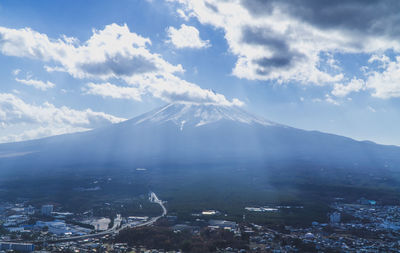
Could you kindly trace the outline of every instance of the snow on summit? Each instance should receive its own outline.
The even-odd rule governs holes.
[[[145,114],[136,119],[135,124],[148,124],[146,123],[160,124],[168,122],[174,122],[182,131],[185,126],[193,126],[197,127],[223,120],[238,122],[246,124],[277,125],[274,123],[254,116],[235,106],[227,106],[208,103],[201,103],[175,102]]]

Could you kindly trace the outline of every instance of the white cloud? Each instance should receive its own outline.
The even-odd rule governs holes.
[[[367,109],[372,112],[375,113],[376,111],[376,109],[371,106],[367,106]]]
[[[350,1],[346,3],[331,1],[325,1],[318,4],[314,1],[281,1],[273,0],[269,1],[255,0],[166,0],[170,2],[176,2],[185,12],[185,16],[195,16],[200,23],[210,25],[223,30],[231,52],[238,57],[236,65],[232,71],[236,77],[254,80],[274,80],[280,83],[293,81],[320,85],[337,83],[344,79],[344,75],[338,73],[339,69],[336,62],[328,59],[327,64],[334,67],[330,72],[320,67],[322,63],[321,54],[328,53],[372,53],[379,52],[389,49],[400,51],[399,34],[395,9],[392,5],[398,5],[397,1],[382,2],[370,2],[364,5],[359,1]]]
[[[151,53],[148,47],[152,42],[148,39],[130,31],[127,25],[110,24],[102,30],[93,30],[93,34],[86,42],[80,43],[78,39],[64,36],[59,39],[51,39],[45,34],[39,33],[28,28],[22,29],[11,29],[0,26],[0,52],[6,55],[20,57],[26,57],[46,62],[46,70],[50,72],[55,71],[64,71],[76,78],[85,78],[102,80],[117,79],[131,85],[132,89],[124,89],[108,86],[92,86],[90,90],[94,94],[105,96],[105,89],[113,89],[116,93],[109,97],[119,98],[128,96],[139,101],[143,91],[168,102],[176,98],[186,101],[198,101],[200,97],[209,103],[240,104],[237,99],[230,101],[221,94],[217,94],[203,89],[195,84],[187,82],[176,76],[176,74],[184,72],[182,65],[173,65],[163,59],[159,54]],[[141,90],[137,92],[132,96],[134,90]],[[161,87],[156,87],[156,83]],[[152,83],[148,80],[155,81]]]
[[[354,78],[346,84],[339,83],[335,84],[331,93],[335,96],[340,97],[344,97],[353,92],[358,92],[366,90],[369,90],[374,97],[385,99],[400,97],[400,56],[395,57],[393,61],[386,55],[373,54],[368,61],[368,66],[362,66],[366,80]],[[378,64],[377,66],[371,67],[372,64]]]
[[[109,83],[102,83],[98,84],[94,83],[89,83],[82,89],[86,94],[95,95],[99,95],[103,97],[108,97],[118,99],[127,99],[141,101],[141,95],[149,93],[158,98],[167,102],[182,101],[187,101],[189,97],[191,102],[202,103],[213,103],[228,106],[242,106],[243,102],[237,99],[229,101],[222,95],[210,90],[205,90],[194,84],[183,80],[173,75],[165,75],[163,76],[146,76],[148,77],[138,76],[125,78],[125,82],[132,86],[119,86]]]
[[[189,21],[190,17],[186,15],[186,13],[181,9],[177,9],[177,13],[179,16],[180,17],[186,21]]]
[[[390,58],[388,56],[384,55],[373,54],[370,58],[369,57],[368,63],[372,64],[371,63],[377,62],[382,64],[382,67],[385,67],[386,65],[386,64],[390,63]]]
[[[118,99],[128,99],[132,100],[141,101],[141,96],[142,92],[138,88],[132,87],[125,87],[117,86],[113,84],[109,83],[104,83],[98,84],[92,83],[88,83],[83,89],[87,95],[88,94],[95,95],[99,95],[103,97],[108,97]]]
[[[14,133],[3,136],[0,136],[0,143],[5,143],[12,142],[23,141],[47,137],[57,135],[69,133],[80,132],[89,130],[90,129],[80,127],[64,126],[56,126],[58,127],[51,126],[41,127],[43,126],[39,126],[32,129],[28,129],[23,131],[19,131],[18,133]]]
[[[333,99],[329,94],[326,94],[325,97],[325,101],[328,103],[339,106],[340,104],[337,100]]]
[[[6,93],[0,93],[0,124],[7,134],[3,134],[0,141],[15,141],[31,139],[58,134],[87,130],[113,123],[121,122],[126,119],[117,117],[101,112],[95,112],[90,109],[82,110],[75,110],[65,106],[58,107],[47,102],[40,105],[31,104],[27,103],[15,95]]]
[[[328,52],[326,55],[327,55],[327,58],[326,63],[332,68],[336,70],[341,70],[340,64],[338,60],[334,58],[334,55],[333,54]]]
[[[21,69],[16,69],[12,71],[12,74],[16,76],[21,72]]]
[[[39,89],[44,91],[50,88],[56,87],[55,86],[55,84],[49,81],[45,82],[39,80],[29,79],[22,79],[16,78],[15,80],[20,83],[30,86],[35,87],[33,88]]]
[[[326,94],[324,98],[323,99],[319,98],[315,98],[311,100],[314,103],[326,103],[338,106],[340,105],[340,103],[329,95],[330,94]]]
[[[380,61],[381,63],[381,71],[376,71],[376,70],[367,72],[368,78],[366,81],[366,88],[373,90],[372,96],[384,99],[395,97],[400,97],[400,56],[398,56],[393,60],[391,60],[387,57],[382,57]],[[376,60],[376,59],[370,61],[372,62]]]
[[[169,39],[169,43],[170,41],[175,47],[180,48],[198,48],[196,49],[209,47],[211,46],[209,40],[202,40],[200,37],[199,31],[195,27],[182,24],[180,28],[178,29],[177,29],[173,27],[169,27],[167,31]]]
[[[335,84],[333,89],[332,94],[338,97],[344,97],[348,95],[349,93],[354,92],[358,92],[365,89],[365,84],[364,80],[355,78],[353,78],[347,85],[339,84]]]
[[[235,98],[230,101],[226,99],[224,95],[215,92],[210,90],[203,89],[195,84],[189,82],[181,79],[171,74],[166,74],[162,76],[134,76],[124,79],[129,84],[138,87],[142,90],[146,91],[154,96],[154,97],[159,98],[167,102],[180,101],[187,101],[201,103],[211,103],[229,106],[242,106],[243,102]]]
[[[54,67],[50,67],[51,70],[65,71],[78,78],[96,78],[107,79],[113,77],[126,76],[151,72],[155,73],[164,72],[179,72],[183,71],[182,66],[178,65],[174,66],[163,60],[159,55],[150,53],[146,46],[152,43],[150,39],[142,37],[130,31],[127,25],[120,26],[116,24],[106,25],[105,30],[93,30],[93,34],[86,43],[79,44],[75,38],[69,38],[65,36],[61,39],[50,39],[44,34],[39,33],[28,28],[22,29],[11,29],[0,26],[0,51],[6,55],[21,57],[29,57],[35,59],[39,59],[48,62],[54,62],[59,65]]]

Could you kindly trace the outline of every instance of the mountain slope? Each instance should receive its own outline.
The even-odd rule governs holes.
[[[160,124],[168,122],[172,122],[179,126],[182,131],[185,125],[187,125],[196,127],[212,123],[223,120],[227,120],[247,124],[276,125],[275,123],[256,117],[244,111],[237,107],[216,106],[211,104],[204,104],[200,105],[191,103],[174,103],[142,115],[134,119],[133,121],[136,125],[147,124]]]
[[[305,131],[274,123],[254,116],[238,108],[205,104],[173,103],[124,122],[88,132],[57,136],[38,140],[0,145],[0,165],[3,170],[16,168],[21,169],[50,168],[76,166],[158,166],[178,164],[255,164],[263,166],[275,164],[295,166],[299,164],[357,169],[398,169],[400,164],[400,147],[379,145],[369,142],[359,142],[345,137],[312,131]]]

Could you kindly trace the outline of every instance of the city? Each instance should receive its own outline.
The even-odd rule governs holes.
[[[212,251],[219,252],[341,252],[398,252],[400,248],[400,206],[380,205],[378,201],[361,198],[355,203],[345,203],[344,198],[336,198],[332,205],[332,212],[327,214],[326,223],[313,222],[307,227],[301,227],[267,224],[257,224],[246,221],[246,214],[256,212],[266,216],[270,212],[279,212],[282,208],[286,209],[290,208],[297,209],[302,207],[279,206],[245,207],[242,221],[230,221],[222,219],[227,215],[216,210],[204,210],[200,213],[193,213],[194,220],[189,221],[181,220],[177,215],[167,214],[168,204],[159,199],[154,192],[149,192],[147,201],[158,204],[163,212],[158,216],[153,217],[143,216],[134,216],[122,217],[118,215],[112,219],[104,217],[93,217],[90,212],[77,214],[71,213],[66,210],[55,210],[54,205],[48,204],[37,207],[29,205],[29,201],[14,203],[2,203],[0,207],[1,213],[1,249],[7,251],[12,250],[20,252],[169,252],[200,252],[190,244],[196,239],[202,241],[206,234],[212,238],[203,242],[209,247],[214,247]],[[152,248],[143,241],[144,245],[137,244],[133,241],[124,241],[124,235],[132,230],[142,231],[151,230],[152,236],[157,237],[158,233],[170,232],[167,237],[183,233],[190,243],[185,245],[177,243],[173,244],[164,243],[160,240],[160,248]]]

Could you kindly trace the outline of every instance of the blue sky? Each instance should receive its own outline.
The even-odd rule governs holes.
[[[38,138],[52,135],[86,130],[128,119],[168,102],[185,101],[220,104],[224,106],[241,106],[246,110],[273,121],[308,130],[316,130],[348,136],[360,140],[371,140],[379,143],[400,145],[400,135],[397,129],[400,124],[400,16],[400,4],[395,1],[323,1],[303,0],[293,1],[231,0],[227,1],[209,0],[196,0],[56,1],[0,1],[0,142],[8,142]]]

